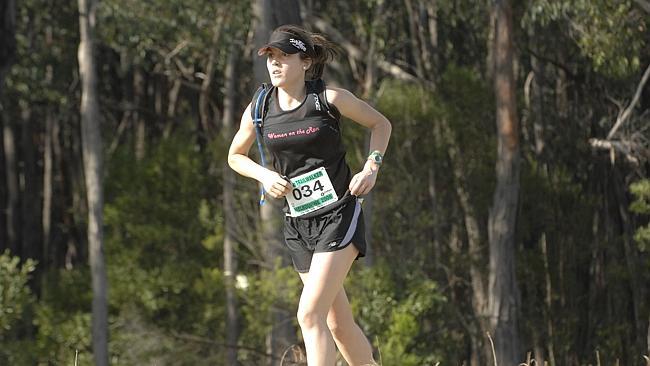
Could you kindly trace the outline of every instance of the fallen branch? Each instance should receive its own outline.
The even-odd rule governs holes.
[[[621,141],[616,141],[597,139],[593,138],[589,140],[590,145],[594,148],[604,150],[609,150],[610,152],[612,163],[614,163],[616,151],[624,156],[627,161],[635,165],[639,165],[639,160],[631,153],[634,151],[633,147],[630,143]]]

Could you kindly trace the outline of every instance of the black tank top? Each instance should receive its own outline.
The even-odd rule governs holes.
[[[274,169],[282,175],[292,178],[322,167],[326,169],[338,197],[338,201],[301,217],[306,218],[313,217],[337,207],[352,199],[348,189],[351,178],[351,171],[345,160],[346,153],[340,130],[340,114],[334,105],[327,104],[324,81],[320,80],[306,81],[306,96],[302,103],[297,107],[291,110],[285,111],[280,108],[275,87],[267,103],[268,109],[264,121],[262,132],[265,144],[272,157]],[[285,201],[285,212],[289,211]]]

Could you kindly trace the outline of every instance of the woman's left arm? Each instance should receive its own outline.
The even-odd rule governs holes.
[[[335,105],[342,115],[370,129],[371,133],[369,154],[377,150],[383,156],[388,145],[392,129],[391,124],[387,118],[365,102],[355,96],[350,92],[344,89],[327,87],[326,94],[327,99],[331,104]],[[362,171],[353,176],[349,188],[351,193],[357,196],[367,194],[374,187],[380,165],[376,164],[373,160],[367,159]]]

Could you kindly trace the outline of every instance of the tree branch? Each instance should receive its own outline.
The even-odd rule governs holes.
[[[634,150],[633,146],[629,143],[621,141],[615,141],[603,140],[593,138],[589,140],[590,145],[594,148],[602,150],[608,150],[610,151],[612,163],[614,163],[615,157],[615,152],[622,154],[627,160],[629,162],[635,165],[639,164],[638,158],[633,155],[632,152]]]
[[[311,23],[320,31],[328,34],[334,41],[342,46],[351,58],[352,57],[356,61],[365,62],[365,52],[359,46],[355,45],[351,42],[325,20],[312,15],[306,23]],[[408,72],[396,64],[388,61],[382,58],[378,58],[376,62],[377,67],[383,71],[398,79],[417,83],[423,85],[431,90],[435,89],[433,83],[423,80]]]
[[[539,60],[549,63],[558,68],[561,69],[569,76],[573,79],[577,79],[577,75],[570,70],[568,66],[565,65],[558,61],[544,55],[538,53],[530,47],[520,48],[521,50],[529,53]]]
[[[638,86],[634,96],[631,102],[627,108],[618,116],[615,124],[608,134],[607,136],[607,140],[611,139],[623,123],[628,119],[639,100],[645,84],[650,76],[650,66],[649,64]]]

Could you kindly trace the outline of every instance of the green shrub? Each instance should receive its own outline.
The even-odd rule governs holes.
[[[0,257],[0,364],[14,365],[29,364],[31,360],[32,350],[29,342],[24,341],[23,336],[30,327],[29,320],[35,299],[28,285],[30,274],[35,270],[36,262],[29,259],[21,264],[19,257],[11,255],[7,249]]]

